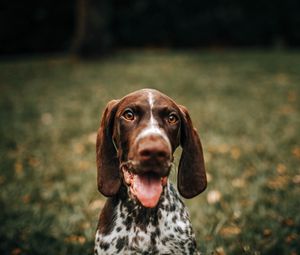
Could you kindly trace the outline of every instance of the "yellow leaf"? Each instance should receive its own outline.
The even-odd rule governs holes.
[[[70,236],[66,238],[65,237],[65,242],[70,243],[77,243],[84,244],[86,242],[86,238],[83,236],[72,235]]]
[[[281,189],[285,188],[285,187],[288,183],[288,178],[285,176],[278,176],[268,181],[267,186],[271,189]]]
[[[78,236],[78,240],[77,238],[78,242],[78,243],[83,244],[86,242],[86,238],[83,236]]]
[[[83,144],[78,142],[73,145],[73,149],[75,153],[80,155],[83,154],[83,153],[85,149]]]
[[[220,230],[220,234],[225,237],[235,235],[237,235],[241,233],[241,229],[239,227],[235,226],[226,226],[228,227],[224,227]]]
[[[238,159],[240,157],[241,153],[240,149],[236,147],[235,147],[231,149],[231,157],[234,159]]]
[[[226,144],[221,144],[218,148],[219,153],[224,154],[228,152],[229,150],[229,146]]]
[[[80,170],[84,171],[89,169],[90,165],[90,163],[91,162],[82,160],[80,161],[78,166]]]
[[[91,224],[89,222],[85,222],[81,224],[81,228],[84,229],[90,229],[91,228]]]
[[[215,251],[216,253],[216,255],[226,255],[225,251],[223,247],[217,247]]]
[[[22,163],[17,161],[16,163],[15,161],[14,169],[15,167],[15,171],[17,175],[22,175],[23,173],[23,167]]]
[[[286,166],[283,164],[281,163],[277,165],[276,169],[278,173],[282,175],[283,174],[286,172]]]
[[[300,159],[300,147],[294,147],[292,151],[293,156],[297,158],[298,159]]]

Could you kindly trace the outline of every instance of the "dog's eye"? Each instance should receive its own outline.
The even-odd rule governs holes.
[[[122,116],[127,120],[131,121],[134,120],[135,117],[133,112],[131,110],[127,109],[123,114]]]
[[[175,124],[178,120],[177,114],[176,116],[174,113],[171,113],[168,117],[168,122],[171,124]]]

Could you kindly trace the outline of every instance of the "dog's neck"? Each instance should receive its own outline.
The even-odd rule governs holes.
[[[138,200],[131,195],[128,187],[122,186],[118,196],[120,201],[119,205],[120,207],[120,211],[125,213],[126,217],[132,219],[132,222],[128,222],[128,228],[130,228],[132,223],[138,226],[142,229],[147,227],[147,225],[151,224],[154,226],[158,226],[158,219],[161,217],[159,209],[163,208],[163,204],[166,199],[169,195],[169,184],[163,187],[163,191],[159,200],[158,204],[153,208],[147,208],[142,205]]]
[[[100,223],[96,237],[96,245],[101,251],[105,251],[107,246],[112,250],[103,254],[116,254],[122,249],[128,253],[125,254],[141,254],[147,251],[147,254],[172,254],[175,250],[179,254],[197,254],[195,237],[192,229],[187,210],[180,198],[178,193],[174,188],[172,184],[168,182],[163,191],[160,199],[156,207],[152,208],[143,207],[139,202],[129,196],[126,187],[122,186],[118,194],[108,199],[102,211],[100,218]],[[121,248],[120,243],[122,243],[122,248]],[[185,240],[183,243],[181,240]]]
[[[179,197],[178,192],[174,188],[172,184],[168,181],[167,185],[163,187],[163,191],[159,200],[158,204],[153,208],[147,208],[141,205],[136,199],[131,196],[128,186],[122,184],[119,191],[117,195],[113,197],[107,199],[106,203],[101,213],[99,222],[100,224],[98,227],[100,231],[105,234],[109,233],[114,226],[114,221],[117,217],[115,215],[117,211],[124,215],[125,219],[129,219],[126,225],[129,229],[133,223],[139,227],[139,228],[144,229],[150,224],[157,227],[159,219],[162,217],[162,211],[168,210],[175,211],[175,205],[172,200],[174,200],[174,195],[176,200],[179,199],[180,203],[182,207],[184,206]]]

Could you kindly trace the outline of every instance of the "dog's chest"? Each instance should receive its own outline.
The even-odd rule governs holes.
[[[156,211],[141,211],[138,206],[126,206],[126,204],[119,202],[115,209],[115,216],[111,231],[107,234],[103,234],[97,231],[95,243],[95,254],[196,254],[196,244],[188,213],[186,208],[178,196],[177,191],[168,184],[159,207]]]

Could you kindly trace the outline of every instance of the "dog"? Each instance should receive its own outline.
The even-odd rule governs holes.
[[[98,190],[108,198],[100,214],[95,240],[94,254],[198,254],[195,236],[192,228],[187,209],[179,196],[186,198],[192,198],[204,191],[207,185],[202,146],[196,130],[193,126],[189,113],[185,107],[177,104],[169,97],[154,89],[143,89],[131,93],[119,100],[113,100],[108,103],[102,117],[100,127],[98,131],[96,145],[97,177]],[[182,152],[178,169],[177,186],[179,194],[168,179],[174,160],[173,153],[180,144],[182,148]]]

